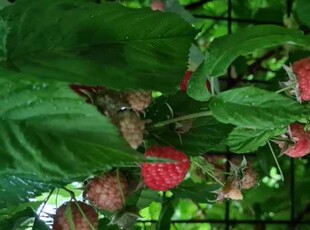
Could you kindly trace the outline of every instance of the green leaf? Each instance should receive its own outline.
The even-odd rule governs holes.
[[[0,0],[0,9],[4,8],[5,7],[10,5],[11,3],[9,1],[5,0]]]
[[[220,185],[216,184],[195,183],[191,180],[186,180],[180,185],[176,188],[172,190],[173,193],[175,197],[185,199],[190,199],[194,202],[201,203],[208,203],[214,201],[216,198],[216,194],[213,192],[219,189]]]
[[[226,141],[226,143],[229,147],[230,151],[236,153],[247,153],[256,151],[259,147],[263,146],[267,143],[270,138],[286,133],[286,129],[275,129],[271,130],[263,129],[251,129],[236,127],[229,135]]]
[[[117,89],[149,89],[166,92],[170,92],[178,86],[186,69],[190,46],[196,32],[194,28],[179,16],[172,13],[154,12],[147,8],[139,9],[130,9],[116,3],[107,3],[97,4],[93,1],[79,0],[44,0],[40,1],[34,0],[19,0],[13,6],[4,8],[0,15],[7,20],[10,28],[7,44],[8,53],[7,58],[11,68],[23,72],[33,74],[36,78],[70,82],[76,82],[89,85],[102,85]]]
[[[119,230],[119,227],[116,225],[112,225],[110,224],[110,220],[106,218],[101,218],[99,221],[99,223],[98,230]]]
[[[32,230],[50,230],[49,226],[43,221],[41,220],[37,217],[36,217],[34,222]]]
[[[7,53],[7,46],[6,48],[7,42],[7,37],[9,32],[9,28],[6,22],[1,19],[1,16],[0,18],[0,61],[2,61],[6,59]]]
[[[207,102],[200,102],[196,101],[191,98],[183,92],[179,91],[172,94],[167,95],[163,95],[155,100],[153,104],[147,109],[146,118],[152,120],[153,122],[157,122],[165,120],[179,116],[186,115],[192,113],[196,113],[209,110]]]
[[[297,16],[299,20],[302,24],[307,26],[310,27],[310,17],[309,13],[310,7],[310,2],[307,0],[296,0],[295,11]]]
[[[160,202],[161,200],[161,198],[158,192],[148,189],[143,189],[140,194],[139,199],[137,201],[136,206],[140,209],[144,208],[148,206],[153,202]]]
[[[178,134],[176,130],[168,130],[158,131],[154,136],[157,141],[162,144],[171,145],[184,152],[190,155],[198,155],[203,154],[210,151],[218,151],[222,152],[226,150],[226,146],[225,141],[230,131],[232,130],[232,126],[221,123],[212,117],[201,117],[203,118],[193,119],[192,123],[188,124],[191,126],[190,130],[184,133],[180,133]]]
[[[0,209],[6,208],[10,206],[19,205],[17,204],[29,202],[29,198],[34,198],[52,189],[53,187],[28,177],[19,176],[15,175],[4,175],[0,177],[0,198],[1,196],[0,205]]]
[[[26,224],[31,221],[30,220],[30,219],[35,217],[36,215],[32,208],[29,207],[13,215],[8,218],[1,219],[0,222],[0,229],[16,230],[21,229],[25,229],[25,226],[21,227],[21,225]]]
[[[11,81],[0,78],[0,116],[2,120],[0,126],[0,173],[10,173],[14,174],[21,173],[31,175],[35,175],[39,178],[46,180],[76,178],[80,176],[87,176],[97,170],[102,170],[107,167],[126,164],[139,161],[140,157],[123,139],[114,125],[97,111],[95,107],[85,103],[80,97],[73,93],[67,85],[63,84],[21,80]]]
[[[208,151],[225,151],[226,147],[223,141],[225,140],[232,128],[231,126],[219,122],[210,116],[189,119],[171,124],[164,127],[155,128],[149,130],[151,137],[161,144],[174,146],[188,154],[195,155],[204,153]],[[209,108],[207,103],[195,101],[183,92],[179,92],[175,94],[162,96],[156,100],[154,104],[147,110],[147,119],[151,120],[155,123],[168,120],[172,118],[177,118],[186,115],[194,115],[206,111],[207,114]],[[180,131],[187,128],[187,126],[189,130],[185,132]]]
[[[197,100],[204,101],[209,100],[211,96],[209,92],[205,90],[205,83],[208,78],[221,76],[225,74],[229,66],[238,56],[250,54],[259,49],[278,46],[288,43],[308,48],[310,47],[310,40],[308,36],[304,36],[301,31],[287,29],[279,26],[269,25],[265,25],[261,26],[256,26],[243,29],[234,34],[224,36],[214,40],[211,44],[206,54],[205,60],[194,74],[189,83],[188,94],[193,98]]]
[[[219,121],[227,124],[229,123],[243,128],[256,129],[265,129],[282,128],[295,121],[303,117],[307,112],[305,108],[297,102],[289,98],[273,92],[269,92],[255,87],[243,87],[226,91],[213,98],[210,103],[210,108],[214,117]]]
[[[170,227],[171,219],[174,213],[175,207],[177,203],[178,200],[173,196],[169,198],[166,198],[164,202],[163,203],[159,219],[156,225],[156,230],[170,230]]]

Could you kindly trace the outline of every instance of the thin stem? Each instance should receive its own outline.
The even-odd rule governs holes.
[[[288,86],[278,90],[279,91],[274,92],[276,93],[278,93],[276,94],[280,93],[289,89],[293,89],[291,88],[295,85],[291,84],[293,85],[288,85]]]
[[[75,196],[74,192],[69,189],[65,187],[62,188],[62,189],[69,193],[71,197],[71,199],[75,200]]]
[[[53,188],[45,199],[42,207],[38,215],[40,216],[48,201],[53,193],[55,189]]]
[[[203,172],[204,172],[218,183],[222,186],[224,186],[224,184],[217,178],[208,170],[204,167],[203,168],[203,164],[202,166],[198,160],[197,161],[195,157],[194,157],[190,160],[195,164],[199,167],[199,168],[203,170]]]
[[[123,190],[122,181],[121,183],[120,173],[118,169],[117,168],[116,172],[118,187],[121,193],[122,201],[124,205],[125,203],[125,196]]]
[[[215,95],[214,82],[215,84],[214,79],[212,76],[209,81],[211,90],[211,95]]]
[[[156,134],[152,133],[154,134],[151,134],[153,137],[160,141],[161,141],[169,146],[171,146],[171,144],[167,141],[162,138]]]
[[[163,121],[162,121],[149,125],[149,128],[157,128],[161,127],[177,122],[181,121],[188,120],[200,117],[210,116],[212,115],[211,111],[203,111],[205,112],[200,112],[186,115],[170,119]]]
[[[281,180],[284,181],[284,178],[283,173],[280,166],[276,156],[272,147],[270,143],[270,141],[268,141],[268,145],[271,151],[276,164],[278,169],[281,176]]]
[[[58,198],[60,189],[58,187],[57,190],[55,200],[55,204],[57,208],[58,206]]]
[[[84,212],[78,203],[78,202],[74,197],[74,199],[76,203],[75,203],[83,217],[86,221],[89,226],[90,226],[91,230],[97,230],[95,228],[89,220],[87,216],[86,216]]]

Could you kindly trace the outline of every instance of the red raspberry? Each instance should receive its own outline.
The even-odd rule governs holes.
[[[280,149],[281,147],[285,154],[293,158],[302,157],[310,153],[310,133],[308,133],[304,130],[304,126],[300,124],[294,124],[290,125],[290,131],[291,139],[295,142],[293,145],[285,146],[284,142],[279,143]]]
[[[128,186],[126,178],[120,173],[118,178],[116,172],[112,172],[104,175],[101,177],[96,177],[88,184],[86,189],[84,192],[84,197],[89,200],[92,204],[96,205],[98,208],[112,212],[122,209],[125,204],[125,200],[128,193]]]
[[[297,78],[299,91],[299,94],[301,101],[310,101],[310,58],[306,58],[294,63],[292,67],[295,74]]]
[[[144,179],[145,183],[150,189],[158,191],[165,191],[173,188],[179,185],[184,179],[190,167],[190,161],[186,154],[175,149],[171,147],[164,147],[160,146],[158,147],[153,147],[149,149],[145,152],[145,156],[150,157],[162,158],[169,159],[176,161],[172,163],[144,163],[142,166],[142,175]]]
[[[161,11],[165,11],[166,6],[164,2],[160,0],[154,0],[151,5],[151,9],[154,11],[157,10]]]
[[[70,221],[71,223],[70,215],[68,215],[68,211],[70,211],[69,206],[71,209],[72,222],[75,228],[75,229],[84,230],[90,230],[97,229],[98,225],[98,215],[92,206],[86,204],[82,202],[67,202],[62,205],[57,209],[55,217],[54,216],[53,230],[71,230]],[[83,214],[81,213],[80,209],[82,210]],[[86,218],[83,217],[85,216]]]
[[[180,87],[181,89],[181,91],[186,92],[187,92],[187,89],[189,81],[192,76],[193,72],[192,71],[188,71],[186,72]],[[206,81],[206,87],[210,93],[211,90],[211,85],[209,81]]]

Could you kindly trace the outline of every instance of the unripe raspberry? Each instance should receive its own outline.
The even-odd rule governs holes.
[[[62,205],[57,209],[55,217],[54,216],[53,230],[70,230],[72,229],[70,223],[73,223],[75,229],[80,230],[90,230],[97,229],[98,227],[98,215],[92,206],[86,204],[82,202],[67,202]]]
[[[142,143],[145,129],[145,122],[139,118],[139,116],[135,113],[131,111],[122,111],[124,112],[119,112],[113,122],[118,126],[124,138],[129,144],[133,149],[137,149]]]
[[[145,92],[139,91],[141,92],[130,92],[125,94],[126,99],[133,110],[140,112],[142,112],[151,104],[152,100],[152,96],[151,92]]]
[[[130,107],[126,100],[124,100],[122,94],[116,91],[110,90],[102,90],[104,91],[99,91],[93,95],[93,102],[97,107],[105,116],[112,117],[116,115],[118,111],[123,110],[121,109],[126,108]]]
[[[218,194],[217,201],[222,201],[225,199],[237,200],[241,200],[243,199],[243,195],[241,191],[239,182],[236,178],[234,179],[232,178],[227,181],[226,182],[224,186],[217,192]]]
[[[84,192],[84,197],[90,201],[94,205],[103,210],[108,210],[106,211],[114,212],[119,210],[123,208],[125,204],[125,200],[128,193],[128,186],[126,178],[122,174],[118,174],[115,172],[111,172],[100,177],[96,177],[90,181],[86,188]]]
[[[243,178],[241,180],[241,189],[249,189],[253,187],[257,184],[257,174],[254,170],[252,166],[248,166],[243,172]]]

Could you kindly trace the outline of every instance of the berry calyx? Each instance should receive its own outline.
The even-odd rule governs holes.
[[[186,71],[186,72],[180,86],[182,92],[187,92],[188,85],[189,81],[191,78],[193,74],[193,72],[191,71]],[[211,91],[211,85],[209,81],[206,81],[206,88],[210,93]]]
[[[158,191],[166,191],[176,187],[183,181],[190,167],[190,161],[187,155],[177,150],[172,147],[167,147],[160,146],[156,147],[149,148],[145,153],[145,157],[153,157],[167,159],[176,161],[171,163],[144,163],[142,166],[142,174],[145,183],[150,189]]]
[[[304,156],[310,153],[310,133],[306,132],[303,125],[299,124],[291,124],[289,128],[289,132],[290,140],[294,143],[290,145],[283,142],[279,142],[279,147],[282,149],[283,153],[293,158],[303,157]]]
[[[231,178],[229,179],[228,179],[223,187],[217,192],[218,196],[216,200],[217,201],[222,201],[225,199],[237,200],[241,200],[243,199],[243,195],[240,188],[240,184],[238,180],[235,178]]]
[[[74,227],[74,229],[85,230],[90,230],[97,229],[99,223],[98,220],[98,215],[94,208],[93,207],[82,202],[78,201],[79,202],[69,202],[65,203],[62,205],[57,209],[55,217],[54,216],[53,230],[71,230],[72,228],[72,223]]]
[[[96,177],[90,181],[86,188],[83,194],[86,200],[87,198],[89,201],[100,209],[105,210],[112,212],[118,211],[124,207],[127,194],[128,194],[128,186],[126,178],[120,173],[115,172],[111,172],[104,175],[100,177]]]
[[[310,58],[304,58],[306,59],[298,60],[300,61],[294,63],[292,66],[293,71],[296,76],[298,83],[298,85],[300,100],[304,102],[306,101],[310,101]]]

